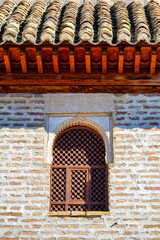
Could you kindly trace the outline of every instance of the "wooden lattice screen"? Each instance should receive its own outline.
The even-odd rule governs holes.
[[[51,168],[51,198],[50,211],[104,211],[108,210],[107,183],[107,166],[105,162],[105,148],[104,143],[102,139],[97,132],[91,129],[86,127],[79,126],[66,129],[58,136],[55,142],[53,149],[53,162]]]

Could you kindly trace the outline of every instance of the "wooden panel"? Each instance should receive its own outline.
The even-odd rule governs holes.
[[[133,66],[134,67],[135,52],[135,48],[133,47],[125,47],[124,50],[124,66]]]
[[[26,54],[26,59],[28,66],[29,67],[33,68],[37,68],[37,64],[36,53],[36,48],[32,48],[34,47],[30,48],[28,46],[25,50]]]
[[[141,67],[145,67],[150,66],[151,52],[151,47],[141,47],[141,52],[140,65]]]
[[[12,68],[16,68],[21,66],[20,53],[20,49],[16,47],[11,47],[13,48],[9,48],[9,52],[8,52],[12,66]]]
[[[119,50],[119,48],[117,47],[108,47],[107,52],[108,63],[108,67],[117,67],[118,65]]]
[[[70,64],[69,59],[69,48],[67,47],[59,47],[58,50],[58,54],[59,64],[64,67],[67,66],[69,67]]]
[[[92,68],[97,67],[97,68],[99,67],[100,69],[102,62],[102,48],[100,47],[91,47],[90,53],[91,57],[91,62]]]
[[[45,67],[49,66],[52,67],[53,63],[53,58],[52,57],[53,51],[51,47],[46,48],[48,47],[43,47],[42,50],[42,59],[44,66]]]
[[[75,62],[77,67],[83,67],[84,66],[85,68],[85,48],[83,47],[75,47],[74,51],[75,57]]]

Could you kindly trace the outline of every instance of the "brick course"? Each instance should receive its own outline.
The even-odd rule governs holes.
[[[160,155],[160,94],[118,94],[114,95],[115,106],[116,110],[113,116],[114,120],[113,138],[114,148],[114,166],[109,169],[109,201],[110,215],[95,218],[73,217],[51,217],[47,216],[49,201],[49,165],[44,164],[44,94],[0,94],[0,200],[0,239],[15,240],[19,239],[23,240],[27,239],[34,240],[42,239],[47,240],[69,240],[74,239],[105,240],[109,239],[118,240],[136,239],[143,240],[158,240],[160,235],[160,197],[159,193],[160,189],[159,161]]]

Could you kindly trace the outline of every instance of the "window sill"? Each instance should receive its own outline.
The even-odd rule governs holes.
[[[49,211],[48,216],[59,216],[66,217],[64,216],[79,217],[95,217],[99,216],[108,215],[110,214],[109,211],[89,211],[85,212],[75,211],[59,211],[55,212],[50,212]]]

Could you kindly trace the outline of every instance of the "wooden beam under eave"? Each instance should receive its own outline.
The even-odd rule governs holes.
[[[53,59],[53,63],[54,73],[59,73],[59,65],[57,51],[56,47],[53,51],[52,57]]]
[[[91,72],[91,63],[90,50],[89,48],[86,48],[85,55],[85,61],[86,69],[86,73],[90,74]]]
[[[6,69],[7,74],[10,74],[11,72],[11,65],[8,53],[8,49],[6,48],[4,48],[4,61]]]
[[[37,49],[36,53],[37,65],[38,69],[38,73],[42,74],[43,72],[43,66],[42,61],[41,50],[39,49]]]
[[[134,73],[139,73],[140,63],[140,48],[136,48],[135,57],[134,69]]]
[[[22,49],[20,51],[20,57],[21,63],[22,73],[27,73],[27,64],[26,60],[25,51],[26,50]]]
[[[124,49],[120,48],[119,51],[119,55],[118,68],[118,73],[121,74],[123,73],[124,59]]]
[[[151,62],[150,65],[150,73],[153,74],[155,73],[156,67],[157,53],[157,49],[156,48],[152,48]]]
[[[160,93],[160,86],[114,86],[91,86],[93,85],[87,86],[40,86],[14,86],[1,86],[0,84],[0,93],[38,93],[64,93]]]
[[[102,72],[103,74],[107,73],[107,48],[102,48]]]
[[[69,54],[70,70],[70,73],[75,73],[75,63],[74,50],[75,49],[71,48]]]
[[[92,75],[90,74],[83,74],[85,73],[78,74],[62,73],[58,75],[57,74],[49,73],[45,72],[47,73],[40,75],[36,73],[27,73],[24,79],[24,74],[20,73],[13,73],[10,75],[2,73],[0,73],[0,85],[7,86],[36,86],[34,87],[43,86],[78,86],[91,86],[89,85],[96,86],[147,86],[159,86],[160,88],[160,72],[156,75],[148,74],[137,74],[136,77],[134,73],[132,73],[128,74],[128,73],[121,75],[121,79],[117,73],[115,74],[111,73],[106,75],[107,74],[92,73]]]

